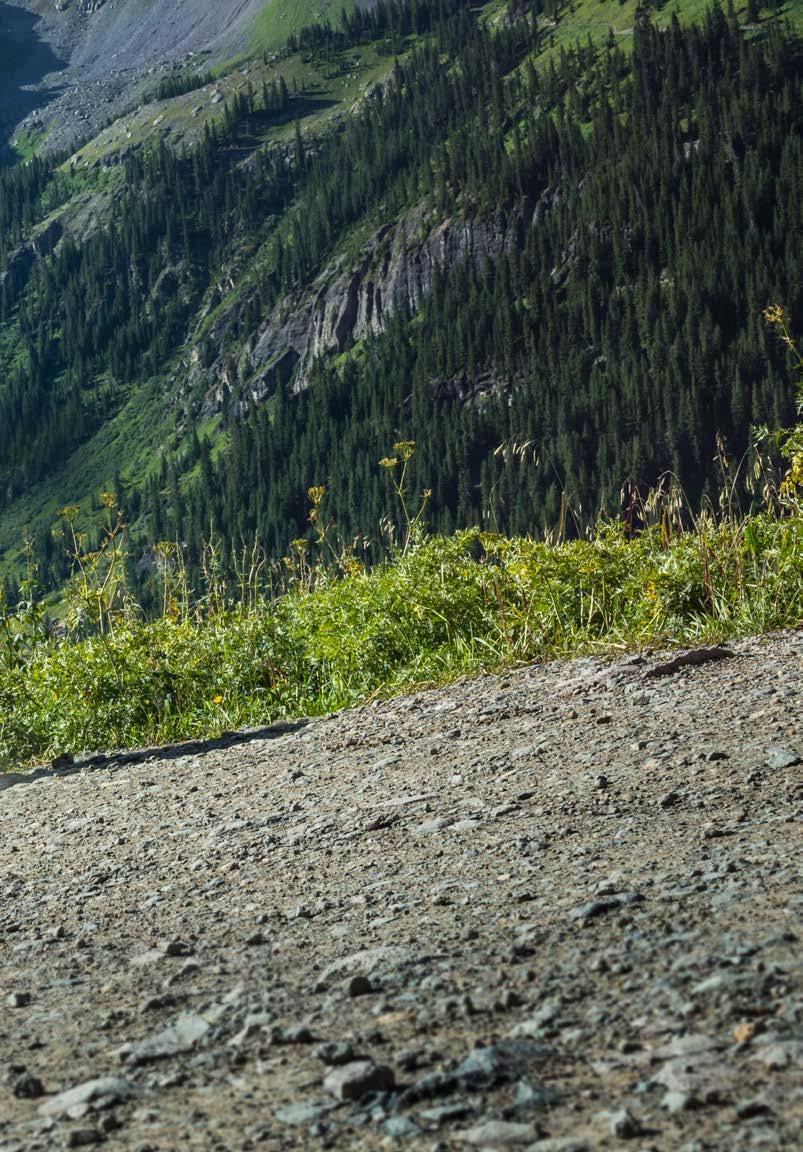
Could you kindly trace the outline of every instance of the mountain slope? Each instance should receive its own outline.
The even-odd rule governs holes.
[[[14,0],[0,5],[0,29],[15,39],[14,64],[20,47],[26,60],[25,68],[0,69],[0,130],[5,122],[17,125],[17,135],[44,137],[48,147],[61,149],[92,135],[109,120],[138,100],[156,73],[168,72],[178,65],[216,67],[241,55],[249,56],[257,49],[281,49],[291,33],[315,18],[339,18],[343,0],[293,0],[221,0],[213,5],[204,0],[35,0]],[[22,125],[13,115],[32,108]],[[35,93],[25,89],[39,83],[44,90]]]
[[[800,45],[795,31],[767,12],[749,25],[717,9],[687,28],[672,13],[639,14],[626,52],[616,36],[568,51],[555,41],[583,11],[488,7],[477,14],[455,2],[438,13],[427,5],[353,16],[342,31],[310,29],[275,61],[258,58],[192,91],[159,101],[112,126],[59,170],[15,170],[5,178],[5,388],[2,463],[6,499],[0,522],[0,547],[19,546],[21,520],[38,509],[40,549],[51,580],[65,572],[49,536],[56,507],[107,485],[121,490],[141,538],[180,537],[193,555],[209,525],[229,541],[258,532],[275,551],[306,530],[305,491],[313,482],[330,484],[333,511],[343,532],[372,532],[381,515],[394,511],[375,461],[402,435],[418,441],[413,489],[433,488],[437,526],[478,521],[518,531],[537,530],[560,516],[562,488],[578,509],[615,508],[623,481],[646,486],[671,467],[695,500],[711,487],[718,430],[738,454],[751,421],[781,422],[791,411],[785,362],[761,329],[760,309],[781,299],[797,314]],[[38,249],[29,247],[32,202]],[[103,231],[113,205],[118,229]]]

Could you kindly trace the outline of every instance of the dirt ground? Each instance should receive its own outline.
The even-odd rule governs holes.
[[[543,1152],[615,1149],[749,1152],[801,1147],[803,1108],[800,955],[803,716],[803,633],[784,633],[686,657],[661,653],[536,666],[223,741],[91,760],[31,778],[0,776],[0,1150],[14,1152],[92,1146],[159,1152],[181,1149],[533,1149]]]

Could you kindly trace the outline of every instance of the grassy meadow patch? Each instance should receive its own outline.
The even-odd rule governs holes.
[[[366,700],[519,663],[585,652],[610,653],[647,645],[690,645],[798,625],[803,619],[803,515],[780,517],[767,513],[724,524],[703,516],[692,531],[669,536],[663,523],[630,536],[622,523],[603,526],[592,539],[558,544],[506,538],[476,530],[419,540],[370,572],[351,557],[340,563],[311,565],[304,547],[295,554],[283,590],[269,596],[248,588],[237,604],[220,589],[193,606],[177,586],[166,587],[162,617],[145,622],[131,604],[104,618],[102,601],[92,634],[79,636],[87,621],[75,623],[75,635],[46,637],[32,600],[25,602],[0,634],[0,765],[8,767],[64,753],[211,737],[230,729],[339,709]]]

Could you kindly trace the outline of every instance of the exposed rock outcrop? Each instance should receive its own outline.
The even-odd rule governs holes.
[[[432,289],[439,271],[447,271],[466,259],[479,264],[521,244],[524,232],[536,219],[536,206],[526,198],[521,204],[488,218],[447,219],[437,223],[423,206],[378,230],[365,245],[363,257],[357,264],[341,259],[329,265],[308,289],[285,295],[247,346],[242,372],[249,380],[249,396],[258,402],[292,378],[296,392],[307,386],[311,366],[320,355],[342,352],[369,332],[379,333],[398,308],[414,313]],[[220,342],[226,329],[240,318],[243,305],[240,299],[217,318],[212,336]],[[208,394],[204,406],[207,416],[217,407],[219,392],[216,386]],[[210,299],[210,310],[219,304],[223,295],[219,292]]]
[[[42,260],[53,253],[64,235],[64,228],[61,220],[53,220],[47,225],[33,238],[32,245],[35,253]]]

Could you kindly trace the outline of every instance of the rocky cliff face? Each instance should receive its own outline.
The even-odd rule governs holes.
[[[108,0],[55,0],[54,6],[57,12],[62,12],[70,10],[71,8],[85,14],[89,14],[98,11]]]
[[[295,392],[306,387],[313,362],[321,355],[342,352],[369,332],[380,333],[390,317],[399,307],[414,313],[431,290],[439,268],[446,271],[466,259],[481,263],[521,244],[524,232],[537,217],[537,208],[527,200],[513,211],[488,218],[448,219],[438,222],[421,207],[377,231],[365,246],[362,258],[357,262],[343,258],[330,264],[307,290],[286,295],[246,345],[239,374],[249,380],[249,396],[258,402],[273,392],[278,384],[292,381]],[[218,409],[224,385],[230,383],[222,366],[218,366],[218,380],[206,397],[204,408],[206,416]],[[229,325],[239,320],[242,301],[218,317],[213,334],[219,342]],[[219,292],[210,303],[216,306],[223,293]]]

